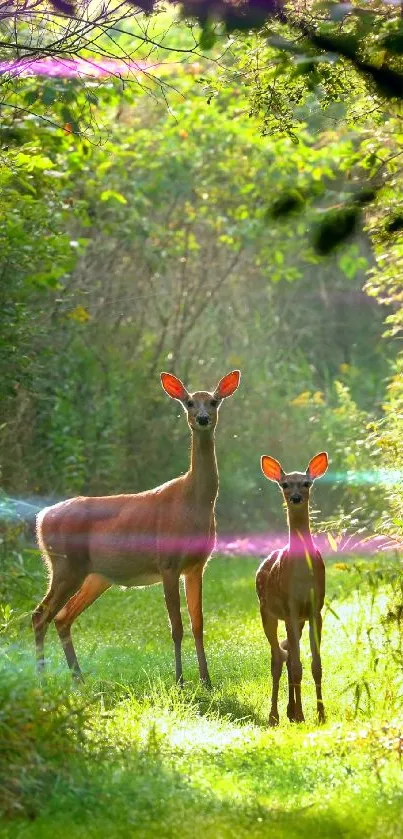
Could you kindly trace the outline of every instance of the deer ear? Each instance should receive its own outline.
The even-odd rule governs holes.
[[[327,470],[328,466],[328,454],[325,452],[321,452],[312,458],[309,463],[307,468],[306,473],[311,480],[314,480],[321,477]]]
[[[267,479],[275,482],[279,482],[284,474],[283,470],[280,463],[275,459],[269,456],[265,455],[261,457],[261,468],[263,473]]]
[[[240,378],[241,374],[239,370],[235,370],[223,377],[219,382],[215,390],[214,394],[217,398],[222,399],[231,396],[239,386]]]
[[[160,375],[162,386],[166,393],[171,397],[179,400],[183,400],[188,398],[188,393],[181,381],[173,375],[165,372],[162,372]]]

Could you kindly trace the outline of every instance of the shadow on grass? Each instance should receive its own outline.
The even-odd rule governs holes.
[[[197,715],[204,717],[217,717],[227,721],[239,724],[245,723],[267,728],[267,719],[253,704],[238,697],[235,691],[215,689],[208,690],[197,683],[185,682],[184,687],[180,688],[172,682],[172,675],[150,678],[147,685],[144,684],[144,672],[138,672],[134,678],[123,681],[113,679],[109,680],[93,678],[86,680],[82,688],[84,694],[101,696],[105,708],[113,710],[117,703],[130,698],[140,705],[145,707],[145,703],[149,703],[157,709],[163,708],[169,711],[179,708],[185,713],[195,710]]]
[[[119,678],[114,672],[108,680],[94,674],[84,682],[84,692],[91,694],[102,695],[105,706],[111,709],[120,701],[131,698],[141,705],[150,701],[157,709],[161,707],[172,710],[179,706],[185,714],[193,708],[198,715],[205,717],[212,716],[236,723],[247,723],[266,728],[268,719],[253,703],[239,697],[235,687],[221,688],[219,684],[209,690],[202,686],[198,679],[194,681],[185,681],[183,689],[173,682],[170,663],[167,667],[156,671],[139,667],[129,678]]]
[[[195,699],[200,715],[215,714],[232,722],[243,723],[251,723],[259,727],[267,726],[267,721],[263,715],[257,711],[256,707],[250,703],[240,699],[235,692],[220,692],[213,689],[211,692],[205,691],[196,694]]]

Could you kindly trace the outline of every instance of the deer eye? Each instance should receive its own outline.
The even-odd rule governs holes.
[[[303,484],[304,489],[305,488],[309,488],[312,484],[313,483],[309,481],[305,481]]]
[[[189,408],[195,407],[194,406],[194,401],[190,399],[186,402],[186,406]]]
[[[216,407],[218,405],[218,401],[217,399],[213,399],[210,401],[210,405],[213,407]]]
[[[287,482],[283,482],[281,485],[282,488],[284,489],[288,489],[289,487],[289,483]]]

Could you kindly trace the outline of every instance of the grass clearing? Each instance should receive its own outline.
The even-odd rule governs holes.
[[[184,648],[185,689],[181,692],[173,683],[173,653],[161,588],[108,592],[75,623],[74,636],[78,657],[87,679],[84,687],[72,688],[58,639],[52,627],[45,641],[49,672],[40,686],[34,672],[33,640],[27,618],[16,619],[41,597],[43,585],[35,576],[14,603],[15,613],[2,637],[2,666],[0,696],[0,741],[1,803],[4,813],[0,834],[5,839],[48,839],[92,837],[191,837],[301,837],[310,832],[314,837],[402,837],[403,776],[400,756],[403,744],[401,641],[395,629],[383,623],[391,593],[387,582],[372,584],[374,561],[347,563],[345,568],[327,563],[328,598],[323,635],[324,696],[328,723],[319,729],[315,721],[315,693],[310,672],[308,634],[303,639],[303,697],[306,725],[290,725],[286,717],[286,671],[284,667],[280,698],[280,726],[275,731],[267,728],[270,694],[269,649],[262,629],[254,587],[255,559],[214,557],[205,576],[206,647],[214,688],[210,693],[199,686],[194,648],[187,620]],[[38,557],[31,557],[32,568],[38,567]]]

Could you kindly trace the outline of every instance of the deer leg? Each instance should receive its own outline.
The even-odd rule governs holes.
[[[290,620],[286,621],[288,658],[287,664],[290,682],[289,687],[289,697],[291,697],[291,691],[293,691],[294,707],[293,717],[289,716],[290,721],[303,722],[304,720],[301,697],[302,665],[300,659],[300,636],[302,629],[301,624],[294,616]]]
[[[271,649],[271,664],[272,688],[271,707],[269,717],[269,726],[275,726],[279,724],[278,701],[279,685],[284,658],[284,654],[279,645],[277,632],[278,624],[278,620],[267,613],[262,603],[260,608],[263,627]]]
[[[295,693],[291,667],[291,659],[288,650],[288,640],[286,639],[280,643],[280,647],[287,653],[287,659],[286,659],[288,679],[288,693],[287,716],[290,722],[295,722]],[[304,626],[304,622],[299,623],[299,637],[301,637],[302,631]]]
[[[188,610],[190,618],[195,644],[199,667],[200,678],[206,687],[210,688],[211,684],[204,647],[203,634],[202,586],[203,566],[193,569],[185,575],[185,590]]]
[[[79,586],[82,580],[82,577],[69,578],[67,569],[62,568],[58,573],[53,572],[51,584],[48,592],[39,605],[37,606],[32,615],[32,623],[35,640],[37,667],[39,673],[43,671],[45,665],[44,654],[44,639],[48,628],[57,613],[63,606],[71,595]]]
[[[111,584],[102,576],[95,574],[90,574],[85,579],[79,590],[72,596],[60,611],[59,610],[54,619],[56,628],[66,657],[67,663],[72,673],[73,677],[82,680],[82,675],[75,652],[71,636],[71,626],[75,619],[97,599],[103,592],[109,588]]]
[[[325,722],[325,713],[322,696],[322,670],[320,650],[322,626],[322,618],[320,613],[314,613],[310,619],[309,625],[310,643],[312,658],[311,669],[316,689],[318,721],[321,723]]]
[[[181,648],[183,636],[183,628],[180,607],[179,576],[170,570],[163,573],[163,580],[164,594],[170,622],[172,639],[174,644],[175,656],[175,673],[177,684],[183,685],[182,661],[181,656]]]
[[[287,664],[288,684],[288,697],[287,712],[287,716],[290,721],[295,721],[295,694],[291,670],[291,661],[290,656],[291,655],[287,654],[287,659],[286,666]],[[288,645],[286,639],[281,645],[288,653]]]

